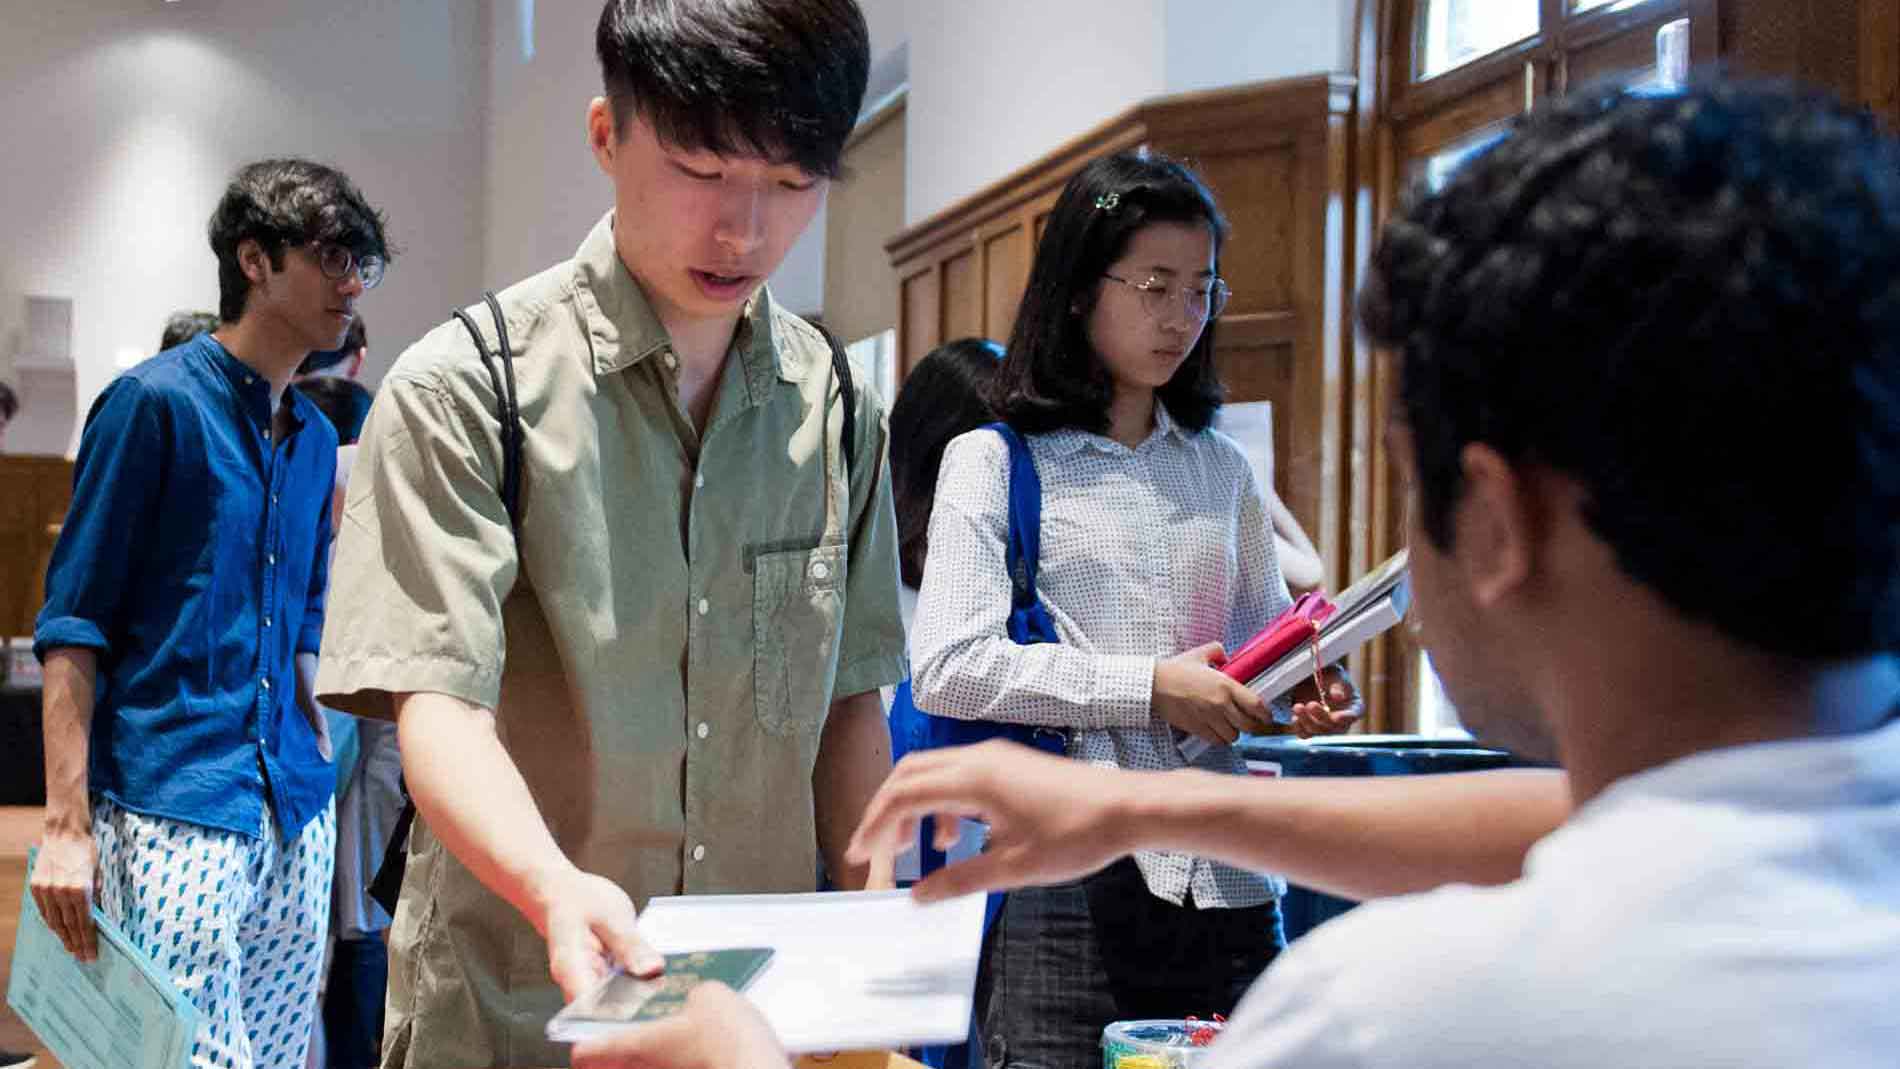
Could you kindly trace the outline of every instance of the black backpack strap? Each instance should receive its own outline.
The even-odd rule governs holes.
[[[496,328],[499,356],[499,370],[495,352],[490,350],[482,333],[468,314],[458,308],[453,314],[466,328],[488,373],[497,398],[503,468],[499,492],[513,529],[518,538],[521,524],[520,505],[520,484],[523,428],[516,397],[516,388],[512,362],[512,350],[502,310],[494,293],[490,291],[483,295]]]
[[[855,387],[849,363],[844,348],[827,327],[813,323],[828,344],[831,352],[832,370],[839,381],[843,411],[843,420],[840,441],[848,480],[851,472],[851,461],[855,451]]]

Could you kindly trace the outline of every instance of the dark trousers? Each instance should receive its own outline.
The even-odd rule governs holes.
[[[387,951],[380,938],[373,937],[339,940],[335,946],[322,1012],[328,1069],[373,1069],[380,1065],[385,999],[388,972]]]
[[[1237,909],[1200,909],[1170,904],[1150,894],[1133,859],[1126,859],[1077,883],[1011,892],[997,921],[986,936],[976,989],[976,1013],[987,1064],[994,1069],[1087,1069],[1101,1064],[1100,1043],[1104,1027],[1118,1020],[1226,1016],[1283,945],[1277,903]]]

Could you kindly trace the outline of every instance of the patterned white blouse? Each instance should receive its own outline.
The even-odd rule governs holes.
[[[1290,605],[1260,488],[1239,445],[1219,432],[1182,429],[1158,403],[1155,428],[1134,450],[1101,435],[1070,429],[1026,437],[1043,487],[1038,590],[1061,638],[1060,644],[1016,645],[1006,634],[1011,589],[1004,565],[1008,518],[1009,449],[998,434],[985,428],[958,436],[946,449],[934,501],[925,572],[912,639],[913,696],[918,707],[934,714],[1069,728],[1071,758],[1129,769],[1158,770],[1186,767],[1172,728],[1150,710],[1155,661],[1214,640],[1233,650]],[[1208,908],[1254,906],[1282,893],[1284,881],[1183,854],[1140,852],[1135,857],[1151,892],[1165,900]],[[1230,747],[1215,744],[1191,764],[1211,771],[1244,773],[1244,764]]]

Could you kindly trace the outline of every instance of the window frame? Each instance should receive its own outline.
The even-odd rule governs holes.
[[[1373,234],[1390,219],[1423,160],[1488,127],[1503,124],[1553,94],[1570,89],[1572,60],[1618,45],[1618,39],[1640,33],[1651,42],[1656,28],[1682,17],[1690,19],[1690,66],[1707,67],[1723,54],[1722,4],[1734,0],[1644,0],[1627,8],[1571,13],[1568,0],[1540,0],[1538,33],[1427,79],[1414,80],[1420,40],[1418,18],[1427,0],[1378,0],[1361,42],[1377,47],[1374,134]],[[1357,664],[1365,671],[1372,731],[1414,731],[1419,728],[1422,651],[1407,628],[1396,628],[1373,643]],[[1405,544],[1404,485],[1396,464],[1379,443],[1368,459],[1370,490],[1367,557],[1376,563]],[[1395,403],[1396,368],[1389,353],[1372,354],[1368,367],[1375,384],[1369,431],[1376,440]]]

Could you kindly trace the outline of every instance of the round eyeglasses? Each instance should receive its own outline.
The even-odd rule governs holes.
[[[1178,302],[1190,323],[1203,322],[1221,315],[1231,295],[1231,288],[1219,277],[1201,280],[1196,284],[1176,286],[1156,277],[1136,281],[1105,273],[1103,277],[1127,286],[1140,294],[1145,311],[1156,321],[1164,321]]]
[[[339,281],[347,278],[354,268],[357,273],[364,290],[373,289],[382,281],[386,265],[383,257],[373,253],[358,257],[346,246],[333,242],[313,242],[319,267],[326,278]]]

